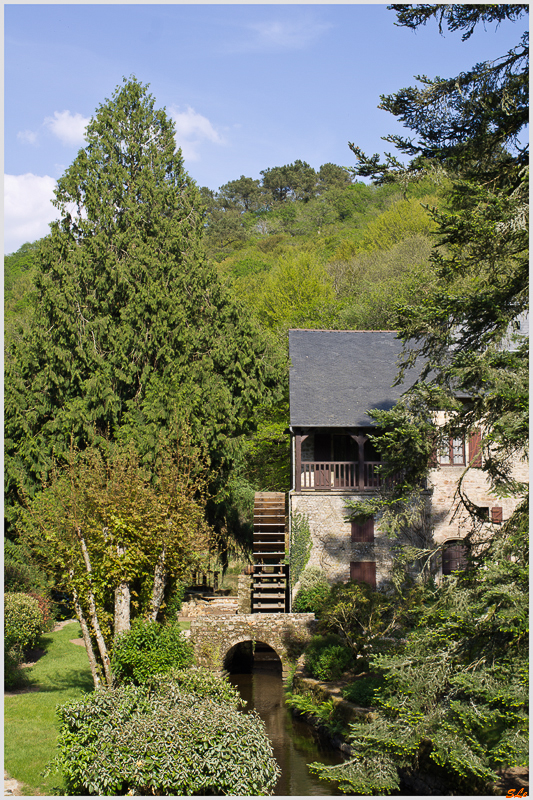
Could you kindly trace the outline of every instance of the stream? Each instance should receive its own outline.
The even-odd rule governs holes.
[[[307,766],[309,762],[318,761],[328,764],[341,763],[344,759],[339,751],[316,740],[311,727],[305,723],[294,718],[285,704],[281,672],[277,665],[267,662],[254,664],[251,672],[230,674],[228,679],[237,688],[246,704],[245,711],[255,708],[265,725],[267,733],[272,743],[274,754],[282,773],[273,793],[277,796],[312,796],[343,795],[334,789],[334,785],[311,776]]]

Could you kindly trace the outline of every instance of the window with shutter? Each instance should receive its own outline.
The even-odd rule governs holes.
[[[353,580],[366,583],[375,589],[376,587],[376,562],[367,561],[363,562],[350,562],[350,578]]]
[[[469,461],[471,467],[482,468],[481,439],[481,434],[479,430],[473,430],[469,436]]]
[[[447,544],[443,550],[442,557],[442,575],[450,575],[455,571],[465,569],[467,565],[467,549],[465,545],[459,541],[454,541]]]
[[[351,542],[363,542],[370,543],[374,542],[374,518],[371,518],[360,524],[353,522],[351,524]]]
[[[493,524],[502,524],[503,520],[503,507],[492,507],[491,512],[491,520]]]
[[[463,438],[459,437],[454,437],[442,436],[440,440],[438,451],[438,460],[440,464],[445,466],[452,465],[465,465],[465,443]]]

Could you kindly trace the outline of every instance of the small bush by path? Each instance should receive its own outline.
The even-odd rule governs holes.
[[[4,765],[10,775],[25,785],[24,792],[29,795],[51,795],[59,793],[57,788],[60,782],[57,775],[44,779],[41,774],[49,760],[55,755],[56,741],[59,730],[59,721],[55,713],[56,705],[80,698],[83,692],[93,691],[93,684],[85,648],[72,644],[69,640],[81,637],[79,625],[74,622],[66,625],[60,630],[41,637],[39,645],[46,652],[33,666],[23,669],[28,678],[28,691],[12,695],[5,695],[4,702]]]

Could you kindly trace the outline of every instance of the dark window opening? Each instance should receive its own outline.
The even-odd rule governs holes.
[[[316,462],[331,462],[332,458],[331,449],[331,435],[328,433],[315,433],[314,438],[314,457]]]

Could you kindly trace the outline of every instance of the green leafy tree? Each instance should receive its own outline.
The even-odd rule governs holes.
[[[319,327],[323,328],[334,327],[336,311],[336,300],[333,286],[324,266],[312,253],[303,251],[288,254],[280,259],[276,267],[261,280],[261,293],[256,297],[255,306],[257,315],[262,320],[264,325],[274,330],[286,331],[291,327]]]
[[[78,447],[95,444],[106,430],[114,437],[121,428],[134,432],[138,449],[149,459],[156,431],[165,430],[176,413],[188,416],[193,437],[208,444],[213,464],[220,468],[231,460],[227,442],[253,426],[251,411],[259,401],[264,402],[275,386],[277,370],[268,344],[242,306],[219,281],[215,268],[205,261],[202,248],[204,207],[197,187],[184,170],[181,150],[176,150],[174,124],[163,110],[157,110],[146,87],[131,77],[99,108],[87,128],[87,144],[57,183],[55,204],[62,216],[41,243],[37,257],[37,303],[30,331],[14,345],[6,366],[6,462],[9,517],[14,518],[22,489],[31,494],[38,490],[52,465],[52,456],[68,452],[71,436]]]
[[[218,202],[226,208],[236,208],[243,212],[256,211],[264,205],[265,201],[265,196],[258,179],[253,179],[242,175],[239,179],[231,181],[219,188],[218,195]]]
[[[36,496],[24,511],[19,526],[22,538],[48,573],[54,576],[57,589],[65,591],[72,597],[75,612],[81,626],[95,685],[100,686],[102,670],[108,685],[113,680],[110,657],[115,637],[130,628],[130,618],[142,617],[156,620],[178,581],[188,578],[193,570],[202,566],[212,544],[211,532],[205,520],[205,480],[200,453],[186,448],[184,441],[173,452],[160,440],[156,445],[155,478],[143,464],[131,444],[86,449],[80,453],[70,451],[68,465],[53,474],[50,485]]]
[[[349,170],[329,162],[320,167],[317,177],[319,191],[323,192],[325,190],[333,188],[344,188],[352,183],[352,176]]]
[[[294,163],[280,167],[269,168],[261,171],[262,179],[262,187],[268,191],[274,201],[279,202],[296,199],[305,201],[310,199],[316,194],[317,175],[315,171],[307,162],[297,159]]]

